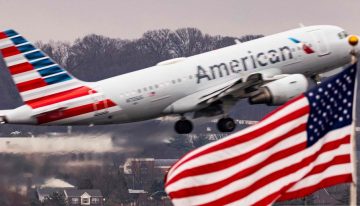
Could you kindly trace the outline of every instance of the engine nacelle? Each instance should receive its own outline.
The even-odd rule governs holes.
[[[307,79],[304,75],[300,74],[294,74],[283,78],[266,84],[260,87],[254,95],[249,98],[249,102],[252,104],[260,104],[275,105],[279,105],[283,104],[292,98],[299,95],[304,92],[308,89],[309,83]]]

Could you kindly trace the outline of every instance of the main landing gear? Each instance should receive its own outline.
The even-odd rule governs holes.
[[[235,127],[236,129],[236,124],[234,120],[231,118],[227,117],[225,118],[219,119],[219,121],[217,123],[217,127],[220,132],[230,132],[234,131]]]
[[[184,118],[180,119],[182,120],[178,120],[175,124],[175,128],[174,126],[176,132],[179,134],[187,134],[191,133],[193,129],[193,125],[191,121]]]
[[[175,123],[175,131],[179,134],[187,134],[191,133],[193,129],[193,125],[191,121],[184,118],[182,118]],[[236,123],[235,122],[232,118],[226,117],[225,118],[221,118],[217,123],[217,127],[220,132],[230,132],[234,131],[236,127]]]

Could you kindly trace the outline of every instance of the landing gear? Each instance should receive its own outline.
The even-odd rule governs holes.
[[[234,131],[235,127],[236,129],[236,124],[234,120],[232,118],[226,117],[227,118],[223,118],[218,121],[217,126],[219,131],[222,132],[230,132]]]
[[[186,119],[180,119],[182,120],[178,120],[175,124],[175,128],[174,126],[176,132],[179,134],[187,134],[192,132],[193,128],[192,122]]]

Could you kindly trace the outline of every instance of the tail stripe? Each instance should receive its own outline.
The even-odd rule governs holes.
[[[31,100],[26,102],[28,105],[35,109],[36,108],[42,107],[61,102],[66,101],[71,99],[75,99],[81,97],[89,95],[91,89],[87,87],[83,86],[77,88],[65,91],[50,95]],[[92,91],[92,93],[97,93],[96,91]]]
[[[0,32],[0,40],[3,39],[9,38],[8,37],[4,32]]]
[[[17,84],[17,87],[20,92],[23,92],[39,88],[47,86],[47,85],[43,80],[43,79],[39,78],[41,79],[36,79],[24,82]]]
[[[36,68],[39,69],[46,66],[54,65],[54,63],[48,58],[40,60],[30,63]]]
[[[65,71],[58,66],[52,66],[44,69],[37,70],[40,74],[43,78],[44,77],[56,74],[62,72],[63,72]]]
[[[13,76],[14,75],[26,72],[31,71],[34,69],[32,65],[30,63],[26,62],[12,66],[9,67],[10,72]]]
[[[12,42],[16,45],[18,45],[23,44],[28,42],[23,38],[24,37],[19,36],[18,37],[10,38]]]
[[[90,118],[95,112],[111,108],[113,112],[121,109],[115,103],[100,92],[93,90],[90,85],[75,78],[40,50],[12,29],[4,32],[0,32],[0,51],[10,72],[24,102],[35,110],[44,111],[49,107],[53,108],[66,108],[65,110],[55,111],[52,113],[46,113],[36,117],[39,124],[46,124],[63,120],[72,121],[78,121],[85,118]]]
[[[71,78],[68,74],[64,73],[54,76],[50,77],[44,79],[47,84],[49,85],[58,83],[66,81],[71,80]]]
[[[20,54],[21,53],[16,47],[12,46],[12,47],[5,48],[1,50],[2,53],[4,58]]]
[[[4,32],[7,37],[12,37],[18,35],[19,35],[16,31],[12,30],[8,30]]]
[[[26,45],[19,46],[17,47],[20,52],[22,53],[29,52],[37,49],[32,45],[30,44],[24,44]]]
[[[32,60],[34,60],[45,57],[45,56],[42,52],[38,51],[36,51],[31,53],[25,54],[25,56],[26,58],[31,61]]]

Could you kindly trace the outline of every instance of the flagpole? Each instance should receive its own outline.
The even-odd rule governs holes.
[[[351,138],[352,146],[352,150],[351,157],[353,168],[353,174],[352,176],[353,180],[350,186],[350,205],[352,206],[356,206],[357,204],[357,163],[356,144],[356,109],[357,89],[357,77],[356,75],[355,82],[354,90],[353,111],[353,124],[352,122],[353,129]],[[358,72],[357,69],[357,60],[356,55],[352,55],[352,61],[351,63],[356,65],[356,72]]]

